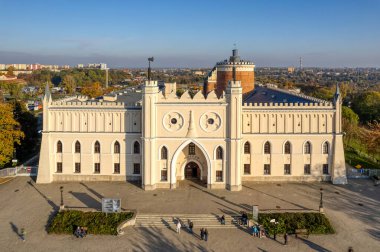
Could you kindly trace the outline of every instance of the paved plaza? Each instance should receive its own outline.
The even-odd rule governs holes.
[[[357,251],[379,251],[380,243],[380,187],[375,187],[370,180],[350,180],[348,185],[338,186],[326,183],[245,183],[241,192],[232,192],[224,190],[210,190],[192,182],[182,183],[179,189],[169,190],[144,191],[136,185],[130,183],[110,182],[56,183],[37,186],[34,181],[26,177],[19,177],[0,185],[0,246],[2,251],[181,251],[346,251],[350,245]],[[282,236],[276,241],[266,238],[254,238],[242,229],[235,228],[221,229],[209,229],[209,242],[202,241],[197,237],[183,231],[179,236],[172,229],[151,227],[152,228],[127,228],[124,236],[89,236],[81,240],[69,235],[48,235],[45,230],[47,222],[52,213],[60,205],[60,193],[59,188],[62,184],[64,188],[64,202],[67,207],[100,209],[102,197],[121,197],[123,209],[135,209],[142,214],[217,214],[234,214],[242,210],[250,211],[252,205],[257,204],[261,210],[270,211],[287,210],[291,211],[302,210],[317,210],[319,205],[319,188],[324,188],[324,203],[325,211],[337,233],[333,235],[312,235],[307,239],[296,239],[292,235],[288,246],[282,246]],[[26,242],[22,241],[18,235],[23,227],[26,231]],[[194,230],[198,233],[199,227],[195,226]]]

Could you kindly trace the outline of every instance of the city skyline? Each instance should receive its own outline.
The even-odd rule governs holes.
[[[293,1],[285,3],[281,1],[239,1],[232,4],[227,1],[210,2],[194,1],[185,2],[165,1],[156,2],[146,1],[142,3],[115,1],[111,1],[107,4],[89,1],[57,1],[49,5],[41,1],[30,2],[26,1],[9,2],[3,1],[2,5],[5,11],[0,18],[0,22],[11,27],[2,31],[0,46],[0,63],[35,63],[65,65],[75,65],[79,63],[104,62],[111,67],[145,67],[147,57],[155,56],[154,67],[212,67],[214,63],[228,57],[235,42],[243,59],[251,60],[259,67],[269,66],[274,67],[299,66],[299,57],[303,57],[303,67],[380,67],[380,33],[378,28],[380,21],[376,15],[380,5],[379,1],[321,1],[315,2]]]

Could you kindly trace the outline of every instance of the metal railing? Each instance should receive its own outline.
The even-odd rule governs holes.
[[[357,169],[353,168],[349,170],[347,174],[348,176],[348,178],[368,178],[374,175],[380,176],[380,169]]]
[[[36,166],[24,166],[23,165],[19,166],[10,168],[7,168],[0,170],[0,177],[17,176],[36,176],[37,174],[38,167]]]

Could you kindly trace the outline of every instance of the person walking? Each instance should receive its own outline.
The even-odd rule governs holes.
[[[208,232],[207,227],[204,231],[204,236],[206,242],[208,239]]]
[[[181,226],[182,226],[180,221],[178,218],[177,223],[177,224],[176,228],[177,226],[176,230],[178,234],[180,234]]]
[[[204,230],[202,227],[200,230],[200,235],[202,241],[204,238]]]
[[[284,237],[284,245],[288,245],[288,236],[287,232],[285,232]]]
[[[193,223],[191,220],[189,223],[189,229],[191,234],[193,234]]]
[[[24,228],[21,228],[20,233],[21,238],[25,243],[25,237],[26,233]]]

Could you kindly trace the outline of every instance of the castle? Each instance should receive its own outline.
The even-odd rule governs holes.
[[[236,49],[230,59],[217,63],[209,75],[202,90],[193,96],[187,91],[180,97],[176,97],[176,83],[165,83],[165,89],[160,89],[156,81],[147,80],[141,89],[131,88],[119,93],[105,95],[100,99],[91,99],[81,96],[72,97],[59,100],[53,100],[47,87],[43,102],[43,129],[37,183],[49,183],[55,181],[117,181],[140,180],[144,190],[153,190],[157,188],[176,188],[183,179],[196,179],[211,189],[227,189],[233,191],[241,190],[243,181],[330,181],[335,184],[347,184],[341,119],[342,113],[342,103],[338,85],[333,101],[326,101],[268,86],[254,85],[254,63],[240,59]]]

